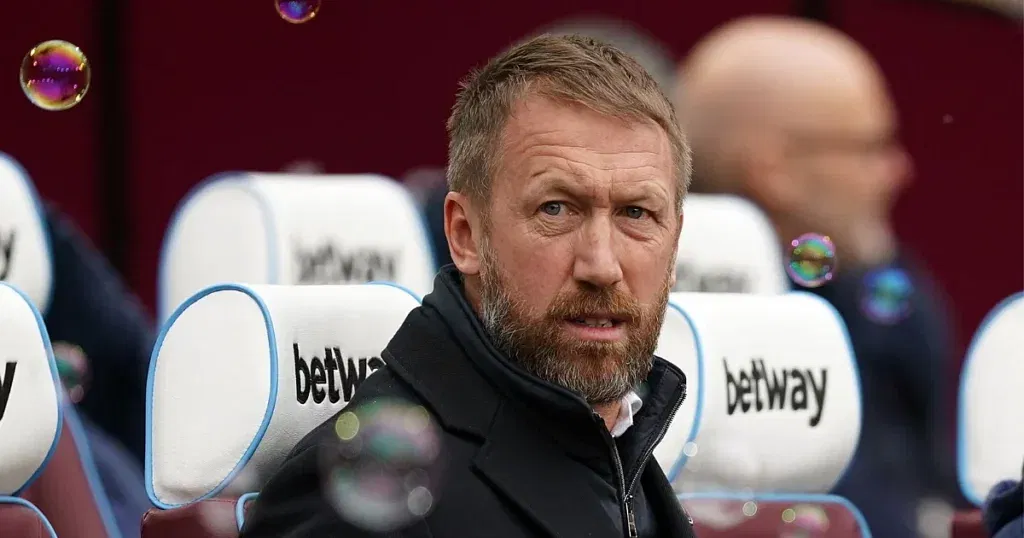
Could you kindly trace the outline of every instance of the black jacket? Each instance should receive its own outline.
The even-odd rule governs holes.
[[[442,430],[446,465],[438,503],[426,518],[390,536],[432,538],[628,537],[627,517],[635,520],[639,536],[693,537],[692,522],[682,510],[661,468],[650,455],[685,396],[685,375],[660,357],[639,392],[645,403],[634,418],[634,425],[622,436],[614,440],[592,408],[572,392],[529,376],[496,351],[463,295],[460,276],[450,265],[439,273],[433,292],[410,314],[382,354],[386,364],[359,387],[349,407],[384,397],[397,397],[426,406]],[[332,433],[334,420],[330,420],[302,440],[267,484],[248,513],[241,538],[274,537],[348,537],[371,536],[344,523],[321,496],[317,449]]]

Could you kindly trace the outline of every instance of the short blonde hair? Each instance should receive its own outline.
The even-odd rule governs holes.
[[[542,35],[514,46],[494,58],[484,67],[471,73],[462,83],[447,124],[449,143],[447,178],[449,190],[465,194],[487,208],[501,137],[513,107],[530,90],[552,100],[582,105],[601,114],[633,122],[654,122],[666,132],[672,148],[677,184],[676,202],[680,211],[690,180],[692,166],[690,148],[677,122],[673,105],[660,89],[658,83],[630,56],[607,44],[592,38],[577,35],[559,36]]]

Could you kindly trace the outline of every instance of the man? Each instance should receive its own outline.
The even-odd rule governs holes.
[[[596,39],[612,46],[626,53],[639,63],[654,79],[665,94],[674,88],[675,75],[674,61],[670,53],[663,45],[642,29],[635,27],[627,21],[614,18],[585,16],[570,18],[553,24],[535,34],[570,35],[580,35]],[[448,249],[448,244],[444,228],[444,202],[448,192],[447,185],[442,185],[431,190],[424,203],[424,215],[431,243],[434,249],[435,260],[440,267],[452,262]],[[409,177],[403,181],[409,186]]]
[[[895,110],[879,68],[860,46],[841,33],[815,23],[791,19],[758,17],[734,21],[698,42],[680,70],[686,88],[675,93],[677,109],[694,148],[695,190],[742,195],[762,206],[785,243],[806,232],[827,233],[835,242],[840,264],[835,281],[811,291],[832,302],[846,322],[859,366],[865,405],[861,441],[853,464],[836,491],[859,506],[877,536],[911,536],[917,534],[917,511],[925,497],[952,498],[956,495],[947,429],[949,393],[949,329],[932,286],[921,269],[897,244],[890,217],[893,203],[910,178],[910,160],[898,142]],[[908,316],[897,319],[872,317],[861,308],[872,292],[865,285],[874,271],[891,267],[908,275],[916,291],[907,300]]]
[[[692,526],[651,454],[685,395],[685,376],[675,366],[653,356],[667,304],[690,167],[688,150],[670,105],[653,80],[635,61],[614,48],[588,38],[541,36],[507,50],[463,83],[447,127],[450,135],[445,227],[454,266],[443,267],[422,307],[413,311],[382,354],[387,365],[362,384],[350,405],[352,409],[382,397],[398,397],[425,406],[442,429],[447,473],[438,503],[428,516],[390,537],[692,537]],[[333,420],[303,439],[262,491],[247,518],[243,537],[369,536],[341,519],[322,497],[316,452],[332,438]]]

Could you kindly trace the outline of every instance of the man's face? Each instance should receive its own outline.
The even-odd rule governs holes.
[[[643,380],[649,371],[665,313],[682,219],[676,208],[676,184],[671,148],[665,132],[655,124],[627,123],[603,116],[582,107],[561,104],[533,95],[517,105],[506,127],[479,246],[481,318],[499,347],[530,373],[579,393],[593,405],[617,400]]]
[[[806,231],[819,231],[833,235],[848,258],[868,263],[873,263],[872,246],[891,242],[891,209],[910,174],[910,160],[897,140],[893,106],[882,85],[871,86],[865,83],[858,87],[849,87],[845,93],[835,92],[823,97],[814,110],[791,135],[791,173],[799,186],[800,200],[794,211],[804,216],[808,226],[817,227]]]

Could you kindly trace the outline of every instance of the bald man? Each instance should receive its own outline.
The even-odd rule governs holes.
[[[806,232],[828,234],[836,243],[840,269],[834,282],[813,290],[836,306],[848,327],[860,370],[865,403],[862,435],[855,462],[836,490],[862,508],[876,536],[904,537],[918,535],[918,509],[926,497],[953,498],[956,489],[947,425],[952,422],[949,329],[929,280],[899,247],[889,216],[894,202],[911,177],[911,162],[897,139],[896,113],[881,72],[869,55],[849,37],[827,27],[798,19],[757,17],[739,20],[720,28],[698,43],[679,70],[683,86],[676,91],[677,110],[694,150],[694,191],[737,194],[756,202],[767,213],[784,243]],[[907,273],[915,289],[907,317],[881,322],[861,311],[865,277],[888,267]]]

